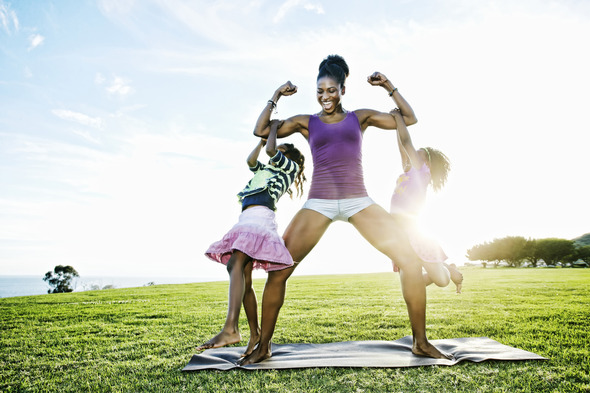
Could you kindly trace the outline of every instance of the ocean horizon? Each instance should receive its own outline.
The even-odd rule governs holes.
[[[108,288],[126,288],[147,286],[153,283],[154,285],[165,284],[180,284],[200,282],[223,281],[224,278],[214,277],[131,277],[87,276],[76,278],[73,282],[75,292]],[[13,276],[0,276],[0,298],[38,295],[47,294],[50,287],[43,279],[43,276],[21,275],[15,275]]]

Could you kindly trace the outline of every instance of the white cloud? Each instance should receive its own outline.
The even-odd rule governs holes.
[[[92,136],[89,132],[80,130],[72,130],[73,133],[79,136],[80,136],[90,142],[95,144],[100,145],[101,143],[98,139]]]
[[[111,80],[108,80],[101,72],[96,73],[94,81],[97,86],[101,86],[106,85],[105,90],[110,94],[114,95],[125,96],[132,93],[134,90],[129,84],[130,81],[122,77],[114,75]]]
[[[0,24],[5,31],[9,34],[11,34],[13,29],[16,33],[19,29],[19,21],[15,12],[11,10],[9,5],[7,5],[4,1],[0,0]]]
[[[45,39],[46,38],[39,34],[33,34],[29,37],[30,45],[28,49],[29,51],[36,48],[37,47],[43,43]]]
[[[133,92],[132,87],[128,83],[129,81],[121,77],[115,76],[111,83],[106,89],[110,94],[114,94],[122,96],[125,96]]]
[[[281,21],[289,11],[301,5],[305,10],[310,11],[314,11],[318,14],[324,14],[323,7],[319,4],[315,4],[307,1],[299,0],[288,0],[282,4],[278,11],[273,20],[274,23],[277,23]]]
[[[101,73],[97,73],[95,77],[95,83],[98,85],[103,85],[101,84],[105,83],[106,79]]]
[[[131,11],[134,6],[136,2],[135,0],[99,0],[98,5],[99,9],[104,13],[109,14],[125,14]]]
[[[101,128],[102,124],[102,118],[94,118],[87,115],[81,113],[68,110],[60,110],[56,109],[51,112],[58,117],[64,120],[72,121],[83,125],[92,127],[97,128]]]

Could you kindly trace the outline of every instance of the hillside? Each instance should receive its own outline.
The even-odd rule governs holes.
[[[590,233],[587,233],[577,238],[575,238],[573,239],[577,247],[586,246],[590,245]]]

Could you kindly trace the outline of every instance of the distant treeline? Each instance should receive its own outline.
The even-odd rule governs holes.
[[[575,267],[590,267],[590,233],[576,239],[570,240],[557,238],[529,239],[519,236],[510,236],[476,245],[467,251],[467,258],[472,261],[482,261],[484,266],[488,263],[498,266],[502,261],[511,267],[531,266],[536,267],[543,265],[550,266]]]

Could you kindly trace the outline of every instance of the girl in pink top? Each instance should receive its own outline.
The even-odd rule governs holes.
[[[450,167],[450,163],[446,155],[436,149],[429,147],[415,149],[401,113],[399,109],[394,109],[391,113],[396,120],[397,126],[397,138],[404,171],[398,178],[394,192],[391,199],[390,212],[395,219],[401,224],[408,235],[411,246],[422,261],[425,270],[424,279],[426,285],[434,284],[443,287],[449,285],[449,279],[455,283],[457,293],[461,293],[463,277],[454,264],[446,264],[447,256],[436,240],[427,237],[421,234],[416,224],[416,219],[422,208],[425,201],[428,186],[431,185],[436,192],[445,184]],[[393,260],[394,271],[400,271]]]
[[[285,295],[286,282],[296,267],[315,246],[333,221],[340,220],[351,223],[374,247],[395,261],[399,267],[403,296],[407,306],[413,337],[412,352],[418,355],[440,358],[449,358],[429,342],[426,336],[425,312],[426,306],[426,292],[422,274],[422,264],[410,245],[404,230],[385,209],[374,203],[366,193],[362,176],[362,156],[361,143],[366,129],[370,126],[392,130],[397,128],[396,119],[388,113],[369,109],[345,110],[342,105],[342,99],[346,91],[345,81],[349,73],[348,65],[340,55],[330,55],[320,63],[317,81],[316,98],[321,110],[315,115],[297,115],[284,120],[278,132],[278,138],[300,133],[310,144],[314,166],[309,199],[294,217],[282,236],[295,264],[287,269],[269,272],[263,297],[260,343],[252,353],[238,363],[244,365],[261,361],[271,356],[271,340]],[[412,109],[389,79],[381,73],[375,72],[366,79],[371,85],[382,87],[400,109],[406,125],[411,125],[417,121]],[[269,134],[270,115],[280,97],[294,95],[298,88],[289,81],[277,89],[259,116],[254,132],[256,136],[264,138]]]

